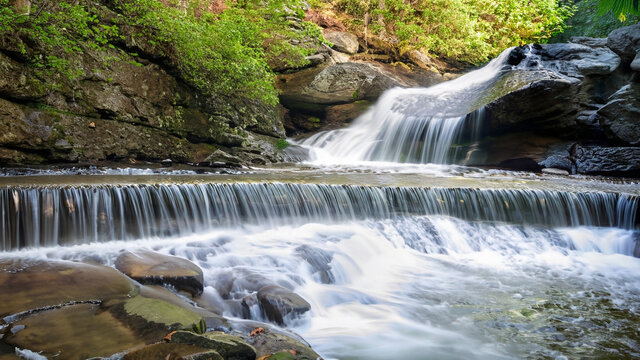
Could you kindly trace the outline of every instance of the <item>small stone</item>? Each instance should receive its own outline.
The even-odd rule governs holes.
[[[89,128],[95,129],[96,127],[96,126],[95,122],[90,122],[88,125]]]
[[[165,159],[161,161],[161,165],[164,167],[170,167],[172,164],[172,160],[170,159]]]
[[[171,343],[177,343],[188,344],[208,349],[214,350],[225,358],[240,360],[256,360],[256,351],[252,346],[247,344],[241,338],[221,332],[214,331],[199,335],[190,332],[182,331],[178,331],[171,336]]]

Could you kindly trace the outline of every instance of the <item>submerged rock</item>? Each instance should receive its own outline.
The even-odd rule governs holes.
[[[198,266],[185,259],[161,254],[149,251],[139,250],[134,253],[127,251],[118,256],[115,263],[115,267],[128,276],[144,284],[169,284],[180,290],[188,292],[193,296],[197,296],[201,294],[203,290],[203,272]]]
[[[262,288],[258,291],[257,296],[261,308],[269,320],[277,323],[278,324],[284,324],[284,318],[288,316],[298,316],[310,310],[310,305],[308,302],[298,295],[289,290],[279,286],[267,286]]]

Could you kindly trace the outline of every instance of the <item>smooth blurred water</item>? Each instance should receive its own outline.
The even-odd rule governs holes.
[[[224,316],[240,316],[230,302],[252,293],[256,284],[276,284],[292,289],[311,304],[311,311],[302,318],[286,320],[287,326],[301,334],[326,359],[471,359],[587,357],[617,356],[630,357],[640,356],[638,349],[640,310],[640,259],[633,257],[640,234],[632,230],[587,227],[559,228],[533,227],[499,223],[471,222],[445,216],[408,216],[395,219],[351,221],[330,224],[313,222],[298,226],[243,226],[234,229],[200,233],[185,237],[101,243],[24,250],[0,255],[88,260],[111,264],[122,249],[146,248],[191,259],[204,269],[206,287],[203,297],[211,305],[224,310]],[[223,290],[230,279],[235,279],[231,288]],[[258,312],[253,318],[264,320]]]

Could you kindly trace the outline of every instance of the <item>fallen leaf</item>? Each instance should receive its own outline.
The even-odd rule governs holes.
[[[252,331],[251,330],[250,336],[252,336],[252,337],[257,335],[258,334],[263,332],[265,328],[259,327],[257,328]]]
[[[265,355],[257,359],[258,360],[267,360],[271,355],[271,354],[269,355]]]
[[[292,355],[296,355],[299,353],[295,350],[288,350],[288,352]]]
[[[168,342],[171,341],[172,335],[176,333],[176,331],[173,331],[171,332],[164,337],[163,340]]]

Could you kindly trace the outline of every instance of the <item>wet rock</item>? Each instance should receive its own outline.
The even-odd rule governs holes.
[[[7,343],[22,349],[28,349],[35,352],[40,352],[49,358],[82,359],[97,357],[106,357],[145,344],[145,340],[139,336],[132,330],[120,322],[111,312],[102,310],[99,305],[91,304],[80,304],[41,312],[18,322],[13,326],[24,325],[25,329],[2,339]]]
[[[260,305],[266,316],[270,321],[274,321],[278,324],[284,324],[284,318],[288,316],[298,316],[310,310],[310,305],[308,302],[298,295],[289,290],[279,286],[266,286],[258,291],[257,295]]]
[[[607,104],[597,111],[597,115],[601,125],[603,126],[608,136],[613,140],[631,145],[636,145],[640,144],[640,84],[634,83],[623,87],[609,98]]]
[[[640,147],[617,147],[581,146],[576,146],[571,149],[571,154],[576,164],[577,172],[583,174],[621,175],[633,177],[640,175]]]
[[[636,55],[638,50],[640,50],[640,23],[637,24],[620,28],[613,31],[607,36],[607,46],[621,57],[624,64],[630,64]]]
[[[340,31],[325,30],[323,33],[325,39],[329,42],[333,44],[333,48],[338,51],[349,54],[354,54],[358,52],[359,46],[358,40],[357,36],[348,32]]]
[[[565,176],[570,174],[569,171],[563,169],[553,168],[544,168],[543,170],[542,168],[542,173],[553,175],[563,175]]]
[[[131,280],[114,269],[104,266],[63,261],[9,260],[2,260],[0,266],[0,317],[27,311],[77,302],[100,301],[125,298],[136,291]],[[17,293],[15,289],[21,289]]]
[[[116,260],[115,267],[128,276],[144,284],[170,284],[176,288],[190,293],[194,296],[200,295],[203,290],[203,272],[199,267],[188,260],[172,256],[141,250],[134,253],[127,251],[121,254]]]
[[[302,245],[295,249],[296,253],[306,261],[312,268],[314,274],[318,274],[322,283],[327,284],[335,283],[335,278],[331,272],[331,268],[330,264],[333,258],[333,254],[331,252],[306,245]]]
[[[309,345],[284,334],[276,332],[268,328],[264,328],[264,330],[252,336],[248,335],[241,335],[244,340],[255,348],[258,357],[285,352],[286,354],[279,355],[289,359],[302,360],[316,360],[321,358]],[[268,358],[273,360],[273,357]]]
[[[552,168],[565,170],[567,171],[571,171],[573,165],[570,158],[568,156],[558,155],[554,155],[550,156],[538,164],[546,168]]]
[[[309,150],[303,147],[296,145],[291,145],[284,149],[283,154],[283,160],[286,162],[297,163],[309,160]]]
[[[246,343],[239,337],[220,332],[209,332],[199,335],[189,332],[179,331],[172,334],[170,342],[193,345],[199,347],[216,351],[225,359],[230,360],[255,360],[256,356],[256,352],[254,348]]]
[[[224,358],[216,352],[208,349],[186,344],[172,343],[157,343],[129,352],[121,360],[150,360],[154,359],[173,360],[185,359],[186,360],[223,360]]]
[[[122,303],[120,307],[113,311],[124,311],[128,317],[138,317],[149,323],[154,323],[164,326],[163,332],[172,330],[185,329],[202,332],[206,329],[203,328],[204,320],[202,316],[194,312],[160,299],[149,298],[141,295],[139,295]]]

